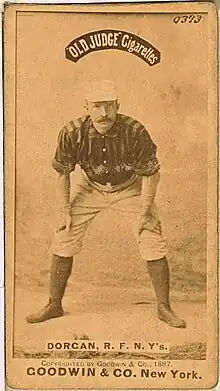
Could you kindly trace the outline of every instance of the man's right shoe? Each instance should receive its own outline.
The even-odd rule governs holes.
[[[61,317],[65,314],[61,305],[59,305],[48,303],[42,310],[37,313],[31,314],[30,315],[26,317],[27,322],[30,323],[38,323],[46,321],[53,318]]]
[[[67,283],[69,277],[71,272],[73,261],[73,257],[62,257],[54,254],[52,261],[51,270],[49,302],[42,310],[36,313],[30,315],[26,317],[27,322],[32,323],[37,323],[46,321],[53,318],[63,317],[64,313],[61,302],[64,295],[65,290]]]

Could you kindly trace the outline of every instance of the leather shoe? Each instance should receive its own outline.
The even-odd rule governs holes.
[[[49,303],[40,311],[36,313],[30,315],[26,317],[27,322],[32,323],[37,323],[46,321],[53,318],[62,317],[64,313],[63,309],[61,305],[56,305]]]
[[[170,305],[168,304],[160,304],[158,307],[158,318],[168,324],[169,326],[177,328],[186,328],[186,324],[184,320],[179,318],[173,311],[170,307]]]

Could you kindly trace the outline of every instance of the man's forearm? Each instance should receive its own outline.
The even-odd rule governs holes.
[[[68,209],[70,205],[70,175],[59,175],[57,183],[59,196],[60,205],[62,210]]]
[[[157,172],[156,173],[150,176],[146,177],[143,176],[142,181],[142,189],[141,193],[142,205],[142,214],[147,214],[149,211],[149,209],[152,205],[154,201],[156,194],[157,190],[157,186],[159,182],[160,178],[160,174],[161,173]]]

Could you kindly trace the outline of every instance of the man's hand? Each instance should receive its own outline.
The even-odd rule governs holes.
[[[68,206],[64,208],[61,212],[60,217],[60,221],[56,230],[56,232],[62,231],[65,230],[69,232],[71,228],[72,224],[71,209],[71,208],[68,204]]]
[[[161,222],[154,216],[150,214],[146,215],[141,216],[139,224],[138,233],[139,237],[145,229],[146,230],[147,230],[155,233],[159,235],[163,234],[162,233]]]
[[[162,233],[161,224],[158,218],[157,219],[157,214],[153,212],[154,199],[155,199],[157,187],[160,178],[160,174],[157,170],[157,172],[150,176],[143,176],[142,181],[142,188],[141,192],[142,206],[141,215],[139,224],[138,235],[140,235],[144,230],[148,230],[157,234],[161,235]]]

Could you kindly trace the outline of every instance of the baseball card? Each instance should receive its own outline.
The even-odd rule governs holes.
[[[217,185],[218,181],[217,84],[217,12],[214,4],[209,2],[62,5],[6,4],[4,10],[4,170],[5,186],[6,374],[7,386],[17,389],[47,390],[52,389],[175,389],[209,389],[218,385],[218,320]]]

